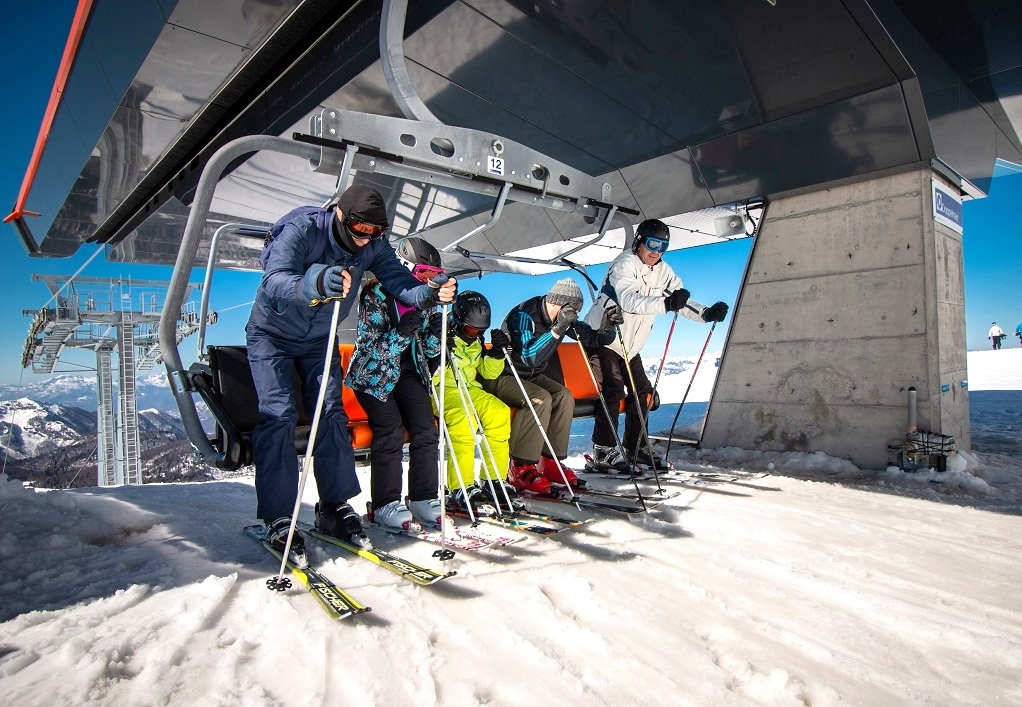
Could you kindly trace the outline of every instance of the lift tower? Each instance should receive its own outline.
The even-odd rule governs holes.
[[[140,464],[136,402],[136,372],[151,369],[154,364],[163,362],[157,333],[169,282],[115,278],[92,278],[34,274],[31,280],[44,282],[53,294],[51,301],[56,306],[22,312],[32,318],[22,359],[23,368],[32,367],[33,374],[55,373],[61,355],[67,348],[90,349],[96,353],[98,486],[142,484]],[[178,343],[200,328],[194,302],[185,301],[178,316],[176,334]],[[112,357],[116,350],[118,363],[117,399],[115,408]],[[185,300],[201,285],[189,284]],[[215,314],[210,314],[211,323],[215,321]]]

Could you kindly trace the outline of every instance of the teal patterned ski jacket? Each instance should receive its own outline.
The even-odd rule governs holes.
[[[428,384],[428,373],[420,370],[420,361],[422,357],[417,349],[422,345],[427,360],[439,355],[440,346],[438,337],[430,333],[430,316],[434,310],[424,311],[418,337],[401,335],[396,328],[401,315],[407,307],[384,289],[378,281],[367,283],[360,295],[355,347],[345,381],[348,387],[368,394],[386,403],[401,374],[401,361],[404,350],[410,346],[415,369],[424,384]]]

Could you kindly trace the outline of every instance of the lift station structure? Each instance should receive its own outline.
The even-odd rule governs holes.
[[[38,310],[24,310],[23,314],[32,317],[22,358],[22,366],[38,374],[55,373],[62,353],[69,348],[94,350],[96,358],[98,486],[142,484],[136,402],[136,374],[162,362],[163,356],[159,342],[158,329],[169,283],[127,278],[97,278],[34,274],[31,280],[44,282],[53,294],[47,305]],[[201,324],[194,302],[186,301],[181,307],[176,327],[177,343],[198,330]],[[117,351],[117,386],[115,390],[112,355]],[[189,284],[186,300],[202,285]],[[210,324],[216,321],[216,313],[207,316]]]

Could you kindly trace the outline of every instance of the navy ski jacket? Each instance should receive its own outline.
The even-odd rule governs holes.
[[[322,270],[333,266],[354,267],[352,286],[346,298],[341,301],[340,319],[344,320],[358,296],[359,284],[365,271],[371,271],[386,289],[406,304],[413,305],[425,302],[430,293],[429,286],[420,282],[401,264],[389,242],[384,238],[371,240],[358,254],[352,254],[341,247],[332,236],[334,209],[322,208],[296,218],[286,224],[273,244],[248,322],[270,335],[291,340],[313,340],[327,337],[333,310],[332,302],[313,307],[309,302],[322,296],[316,285]],[[318,261],[305,269],[304,260],[324,231],[329,245]]]
[[[550,330],[553,324],[547,315],[544,301],[546,295],[540,295],[525,301],[511,310],[500,327],[510,339],[512,351],[511,362],[524,380],[543,373],[551,356],[554,355],[561,340],[554,337]],[[614,331],[598,332],[579,318],[564,336],[577,339],[576,332],[582,337],[584,345],[589,352],[614,340]]]

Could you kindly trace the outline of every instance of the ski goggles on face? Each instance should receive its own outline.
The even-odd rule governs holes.
[[[419,280],[425,283],[428,282],[438,275],[442,274],[445,272],[443,268],[433,266],[425,264],[416,264],[412,270],[412,275]]]
[[[472,338],[480,337],[485,331],[485,328],[479,328],[475,327],[465,324],[461,325],[461,330],[467,337]]]
[[[349,215],[344,218],[343,224],[353,238],[373,240],[384,236],[390,227],[386,224],[382,225],[370,223],[359,219],[352,215]]]
[[[668,240],[652,236],[646,236],[642,242],[643,247],[651,252],[661,254],[666,252],[669,244]]]

